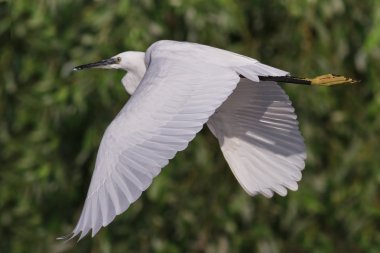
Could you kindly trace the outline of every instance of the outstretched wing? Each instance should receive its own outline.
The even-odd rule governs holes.
[[[297,190],[297,183],[302,177],[301,171],[305,165],[306,154],[303,139],[299,131],[297,117],[288,97],[282,89],[274,82],[253,82],[247,79],[242,79],[233,93],[223,104],[210,119],[208,123],[209,128],[218,139],[224,156],[238,181],[248,194],[253,195],[260,193],[267,197],[273,197],[273,191],[283,196],[287,194],[287,188],[291,190]]]
[[[231,69],[203,62],[203,59],[208,57],[203,52],[195,53],[186,53],[187,49],[175,48],[163,48],[158,47],[150,51],[149,60],[150,64],[142,81],[131,98],[107,129],[101,142],[97,157],[95,168],[85,203],[79,220],[74,230],[67,238],[72,238],[80,234],[82,239],[92,228],[92,237],[96,234],[102,226],[106,226],[119,214],[126,210],[130,204],[137,200],[143,191],[147,189],[153,179],[176,153],[186,148],[188,144],[201,129],[203,125],[232,92],[239,80],[238,74]]]

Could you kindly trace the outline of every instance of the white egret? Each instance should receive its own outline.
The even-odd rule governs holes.
[[[123,52],[111,58],[94,63],[78,66],[74,70],[91,68],[121,69],[129,72],[122,78],[122,83],[127,91],[132,96],[106,130],[100,145],[92,178],[85,203],[77,225],[71,234],[59,239],[70,239],[80,234],[79,241],[92,229],[92,237],[103,227],[107,226],[115,217],[123,212],[140,197],[141,193],[149,187],[153,179],[177,152],[185,149],[189,143],[202,128],[205,123],[218,140],[224,156],[238,182],[249,195],[262,194],[267,197],[272,197],[274,192],[284,197],[288,190],[297,190],[302,171],[305,165],[306,153],[303,139],[299,131],[297,117],[289,99],[276,82],[286,82],[310,85],[328,85],[354,83],[353,79],[332,75],[326,75],[311,79],[291,77],[288,72],[261,63],[255,59],[212,47],[188,42],[160,41],[151,45],[146,52]]]

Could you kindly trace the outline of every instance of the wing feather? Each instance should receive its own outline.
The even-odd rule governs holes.
[[[282,196],[287,195],[287,189],[294,190],[298,189],[297,183],[302,177],[301,171],[304,167],[306,158],[304,141],[299,131],[297,118],[288,97],[280,87],[273,82],[256,82],[246,79],[242,79],[233,93],[209,120],[208,125],[211,130],[218,139],[223,153],[235,176],[243,188],[251,195],[262,194],[267,197],[272,197],[274,192]],[[260,67],[256,72],[261,73],[264,69]]]

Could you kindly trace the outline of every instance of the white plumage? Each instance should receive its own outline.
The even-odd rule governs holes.
[[[297,191],[297,183],[301,178],[301,171],[305,165],[304,161],[306,157],[303,139],[299,131],[297,119],[288,97],[280,87],[275,82],[253,82],[247,79],[242,79],[233,93],[223,104],[209,120],[208,125],[212,132],[218,139],[225,158],[238,181],[248,194],[253,195],[260,193],[267,197],[273,197],[273,191],[283,196],[287,193],[286,188]]]
[[[270,198],[275,192],[283,196],[287,194],[287,189],[296,190],[306,156],[304,142],[298,128],[298,124],[294,110],[287,96],[275,82],[261,82],[258,76],[286,76],[287,72],[262,64],[256,60],[223,50],[193,43],[169,41],[161,41],[153,44],[145,54],[141,52],[126,52],[104,61],[77,67],[76,70],[92,67],[123,69],[129,71],[122,81],[127,90],[132,96],[106,130],[99,148],[95,168],[83,210],[77,225],[71,234],[63,238],[68,239],[80,235],[81,240],[91,229],[93,237],[102,226],[106,226],[119,214],[125,211],[150,185],[152,181],[176,154],[185,148],[206,123],[214,135],[218,138],[223,154],[237,179],[246,192],[251,195],[260,193]]]

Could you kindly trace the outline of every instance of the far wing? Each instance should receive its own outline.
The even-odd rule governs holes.
[[[203,125],[232,92],[239,80],[238,74],[231,69],[203,62],[207,55],[187,53],[183,50],[177,48],[175,52],[160,47],[158,52],[152,51],[149,59],[150,65],[142,81],[131,98],[107,129],[104,135],[99,149],[94,172],[86,200],[78,223],[69,238],[75,237],[81,233],[80,240],[92,229],[92,237],[96,234],[102,226],[106,226],[119,214],[126,210],[130,204],[137,200],[143,191],[147,189],[153,179],[176,153],[186,148],[188,144],[201,129]]]
[[[306,157],[304,141],[299,131],[297,118],[290,101],[284,91],[275,82],[253,82],[247,79],[242,79],[233,93],[223,104],[210,119],[208,123],[209,128],[218,139],[224,156],[241,186],[251,195],[262,194],[268,197],[273,196],[273,192],[283,195],[287,194],[287,188],[291,190],[297,190],[297,183],[302,177],[301,171],[305,165],[304,161]]]

